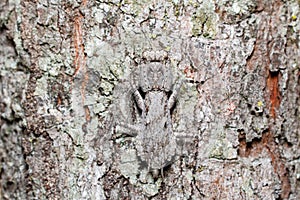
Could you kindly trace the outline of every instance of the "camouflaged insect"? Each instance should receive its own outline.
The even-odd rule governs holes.
[[[118,100],[115,106],[119,108],[116,125],[117,124],[124,134],[135,136],[135,147],[142,166],[155,173],[157,172],[173,162],[176,155],[176,139],[173,133],[172,124],[171,113],[175,105],[177,95],[181,85],[181,81],[175,82],[170,65],[164,60],[165,56],[157,53],[150,53],[145,55],[147,62],[138,66],[131,74],[129,82],[124,81],[117,89],[120,96],[117,97]]]

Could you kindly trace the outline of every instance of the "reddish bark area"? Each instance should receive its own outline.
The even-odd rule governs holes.
[[[267,73],[266,86],[266,102],[269,102],[269,113],[272,119],[276,119],[276,112],[280,105],[281,97],[279,85],[280,79],[280,72],[271,72],[270,68],[271,62],[270,54],[272,46],[276,38],[275,37],[277,30],[277,25],[281,23],[277,12],[280,8],[282,4],[279,0],[269,4],[274,6],[263,5],[260,3],[259,10],[266,13],[263,18],[265,18],[262,22],[257,33],[257,38],[253,53],[247,61],[247,66],[251,71],[259,66],[259,65],[264,66],[265,72]],[[239,150],[239,155],[242,157],[261,157],[266,150],[268,156],[272,159],[272,163],[275,173],[277,173],[281,181],[281,199],[287,199],[291,191],[291,187],[288,174],[288,171],[285,165],[277,144],[275,141],[274,134],[269,131],[264,133],[260,139],[256,139],[249,143],[246,142],[246,138],[244,133],[239,136],[240,145]],[[266,40],[266,35],[268,35],[270,39]],[[272,126],[273,122],[270,122],[270,126]]]
[[[74,41],[75,57],[74,61],[75,71],[74,75],[75,77],[78,73],[80,69],[85,67],[85,62],[84,47],[82,35],[82,23],[83,17],[80,13],[74,20],[74,31],[73,35]]]
[[[86,66],[86,62],[85,47],[83,37],[83,30],[82,25],[84,20],[84,16],[78,11],[77,15],[74,20],[74,27],[73,36],[75,53],[74,64],[75,70],[73,79],[77,76],[83,76],[84,78],[82,79],[80,91],[81,93],[82,103],[84,106],[86,85],[87,83],[89,78]],[[85,113],[86,121],[90,121],[90,112],[87,106],[85,109]],[[86,6],[87,2],[86,0],[82,2],[82,6]]]
[[[269,95],[270,107],[269,105],[270,113],[271,117],[275,119],[276,117],[276,111],[279,107],[281,98],[280,96],[279,85],[279,73],[274,73],[276,74],[270,73],[269,72],[269,76],[267,80],[267,88],[269,92],[270,96]]]
[[[280,154],[279,150],[278,145],[275,141],[273,134],[274,133],[268,132],[267,132],[263,134],[261,139],[256,139],[249,143],[246,142],[245,134],[240,134],[239,138],[240,144],[239,151],[239,155],[242,157],[252,157],[256,158],[261,157],[268,156],[271,158],[273,167],[274,167],[274,172],[277,173],[281,181],[281,198],[286,200],[289,196],[291,189],[291,187],[288,174],[289,174],[287,169],[284,163],[284,161]]]

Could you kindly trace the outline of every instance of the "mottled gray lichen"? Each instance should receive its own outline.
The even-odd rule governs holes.
[[[0,198],[15,199],[37,198],[42,199],[127,199],[132,198],[179,199],[299,199],[299,118],[299,32],[300,28],[299,1],[261,1],[245,0],[199,1],[195,0],[121,1],[76,1],[62,2],[41,0],[35,3],[28,1],[1,2],[0,29],[0,109],[1,113],[0,126],[1,179]],[[131,72],[144,61],[142,52],[162,50],[167,52],[172,68],[184,81],[172,117],[173,131],[177,137],[179,157],[154,177],[140,166],[141,162],[136,155],[135,141],[122,136],[118,129],[114,129],[114,122],[136,120],[127,114],[137,108],[123,109],[128,105],[135,103],[128,88]],[[119,88],[119,97],[114,96]],[[120,105],[116,110],[114,103]]]

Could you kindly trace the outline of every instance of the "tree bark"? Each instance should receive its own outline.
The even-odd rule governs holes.
[[[0,111],[0,156],[1,160],[0,177],[0,199],[223,199],[300,199],[300,50],[300,1],[270,0],[170,1],[165,0],[151,1],[137,1],[41,0],[37,1],[23,0],[5,0],[0,3]],[[168,57],[158,62],[169,64],[174,74],[172,86],[176,87],[175,78],[183,81],[176,97],[176,104],[171,113],[172,134],[177,137],[176,158],[158,174],[149,174],[138,154],[138,140],[143,133],[137,130],[138,137],[130,136],[139,111],[131,86],[133,71],[146,62],[143,56],[144,52],[166,52]],[[127,135],[118,134],[117,126],[127,122]],[[154,145],[140,140],[141,145]],[[162,148],[159,142],[156,148]]]

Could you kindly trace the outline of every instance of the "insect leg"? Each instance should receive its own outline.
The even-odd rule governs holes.
[[[180,78],[175,85],[174,85],[172,93],[168,100],[168,109],[170,110],[174,105],[178,94],[180,89],[183,82]]]
[[[137,90],[136,89],[133,93],[134,98],[136,101],[137,105],[139,108],[140,109],[141,109],[144,114],[145,110],[145,105],[144,100],[141,95],[139,91]]]
[[[145,130],[145,127],[143,123],[133,124],[122,122],[116,122],[115,125],[115,130],[118,135],[125,135],[134,137]]]

